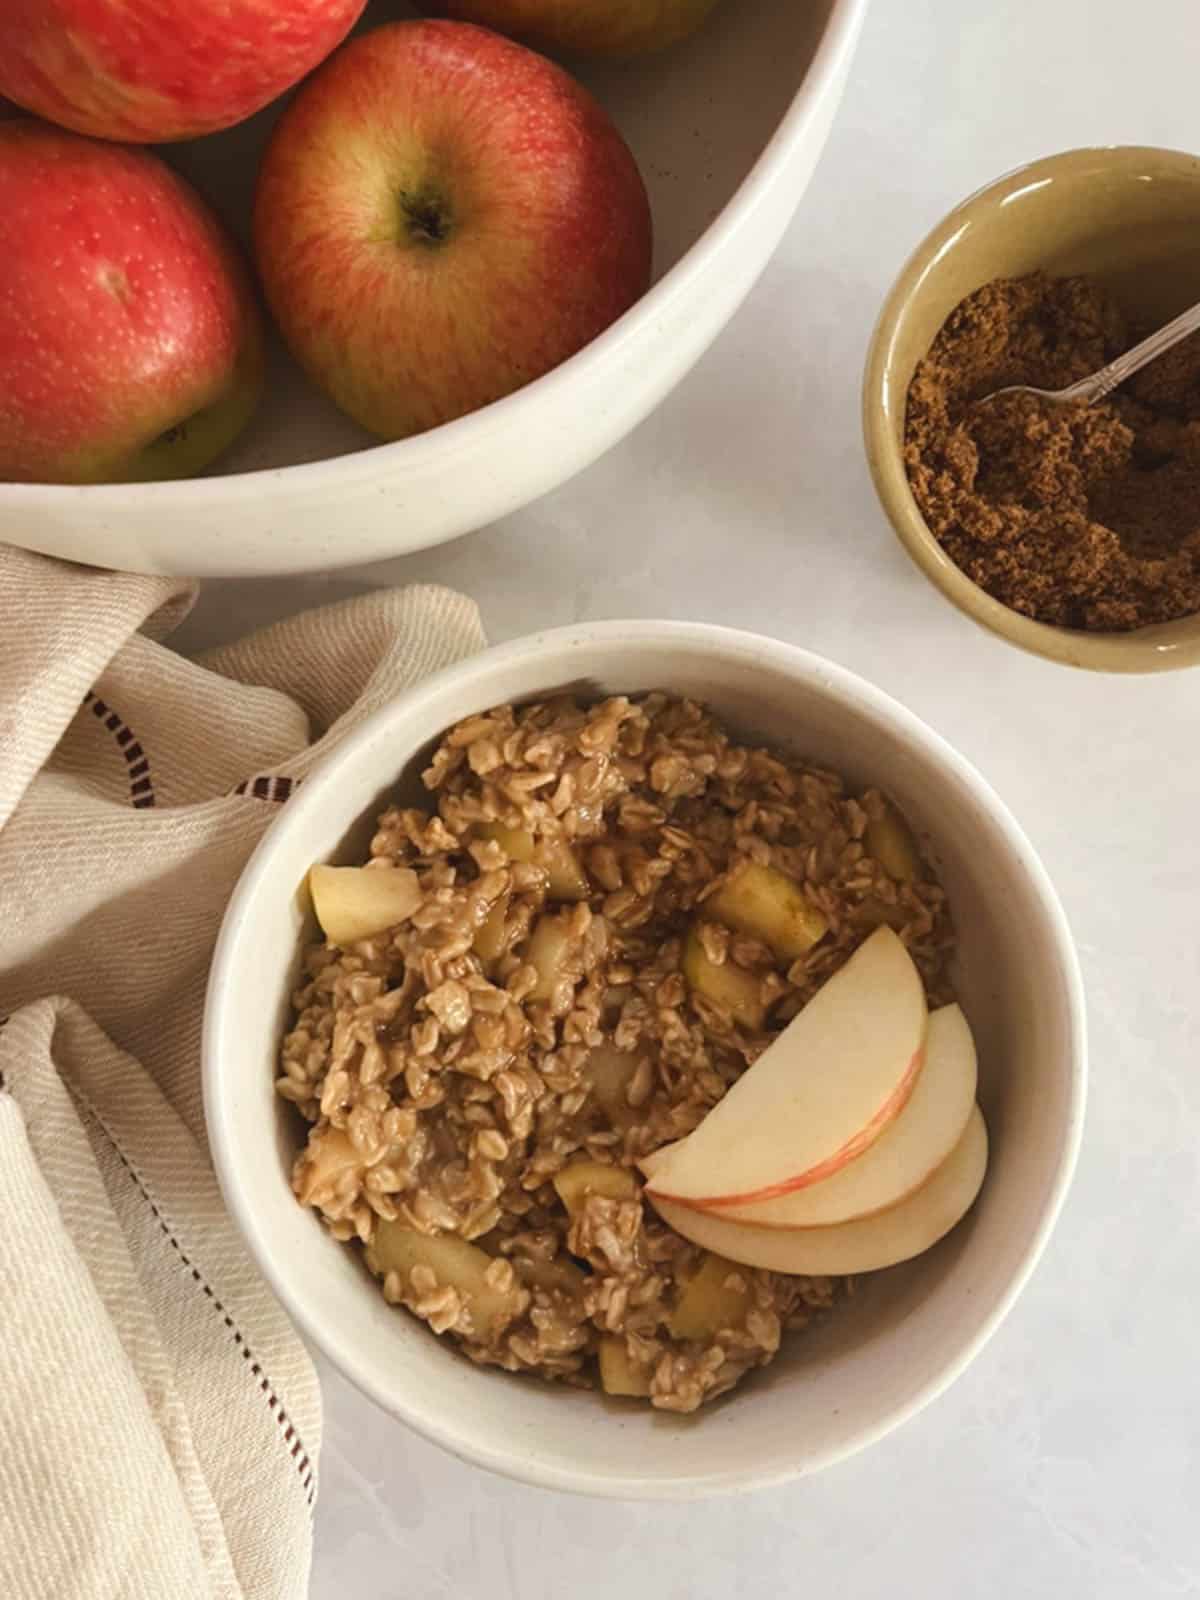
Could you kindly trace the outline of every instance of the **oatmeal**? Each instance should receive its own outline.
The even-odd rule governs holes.
[[[739,1268],[683,1240],[644,1202],[637,1161],[689,1133],[815,992],[881,922],[901,933],[933,1005],[951,998],[947,969],[952,939],[943,893],[919,858],[902,819],[878,791],[855,796],[836,775],[736,743],[700,705],[655,694],[585,706],[566,698],[473,716],[446,733],[424,777],[433,809],[388,809],[379,820],[367,865],[349,884],[388,890],[387,930],[309,949],[277,1088],[312,1125],[293,1175],[296,1192],[340,1239],[359,1247],[388,1300],[408,1308],[478,1363],[646,1398],[658,1408],[690,1412],[775,1356],[782,1339],[848,1292],[848,1281]]]

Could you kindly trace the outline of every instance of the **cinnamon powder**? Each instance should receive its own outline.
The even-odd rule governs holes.
[[[1025,395],[980,401],[995,388],[1019,382],[1056,390],[1091,374],[1151,330],[1132,327],[1109,294],[1087,277],[1057,278],[1040,273],[986,285],[965,299],[948,319],[915,373],[909,390],[904,458],[914,497],[929,527],[956,565],[997,600],[1041,622],[1094,631],[1120,631],[1200,612],[1200,339],[1190,339],[1145,369],[1106,402],[1057,408]]]

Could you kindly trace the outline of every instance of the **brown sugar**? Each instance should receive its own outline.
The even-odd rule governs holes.
[[[948,319],[915,373],[909,390],[904,458],[913,494],[929,527],[955,564],[997,600],[1041,622],[1094,631],[1120,631],[1200,612],[1200,335],[1151,364],[1106,402],[1055,408],[1027,395],[981,401],[990,391],[1017,382],[1056,390],[1091,374],[1151,330],[1132,327],[1107,292],[1089,278],[1057,278],[1040,273],[986,285],[965,299]]]

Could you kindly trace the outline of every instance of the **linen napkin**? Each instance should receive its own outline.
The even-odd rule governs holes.
[[[307,1591],[321,1421],[318,1387],[304,1348],[255,1271],[221,1205],[205,1142],[198,1060],[204,983],[219,920],[243,863],[291,790],[361,717],[424,675],[483,646],[476,607],[436,587],[377,593],[304,614],[191,663],[161,643],[188,610],[193,591],[175,580],[96,572],[0,546],[0,1018],[0,1273],[0,1594],[7,1600],[291,1600]]]

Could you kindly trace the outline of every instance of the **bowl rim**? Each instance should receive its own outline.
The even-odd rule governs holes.
[[[909,556],[926,577],[965,615],[1018,648],[1058,663],[1100,672],[1145,673],[1174,670],[1200,664],[1200,615],[1120,633],[1091,633],[1036,621],[999,602],[965,575],[938,544],[916,505],[892,429],[893,413],[889,405],[891,374],[903,325],[927,278],[980,211],[1051,179],[1130,168],[1152,161],[1158,176],[1186,178],[1200,187],[1200,157],[1183,151],[1144,145],[1082,146],[1024,163],[974,190],[941,219],[913,249],[883,302],[867,350],[861,397],[862,432],[870,473],[880,505]]]
[[[253,1261],[294,1322],[348,1380],[385,1412],[462,1460],[534,1486],[619,1499],[692,1499],[774,1486],[825,1468],[876,1441],[934,1400],[964,1371],[1004,1320],[1042,1255],[1070,1185],[1082,1139],[1087,1082],[1086,1010],[1081,966],[1064,910],[1044,864],[1005,804],[972,764],[904,705],[848,669],[801,647],[745,631],[704,623],[640,620],[587,623],[551,629],[498,645],[433,674],[365,717],[311,772],[267,830],[243,869],[222,921],[210,968],[202,1031],[202,1074],[205,1116],[213,1162],[223,1198]],[[339,1347],[311,1315],[300,1285],[282,1268],[258,1230],[255,1212],[231,1154],[234,1123],[223,1106],[223,1039],[237,1023],[229,1000],[236,986],[227,979],[243,939],[253,936],[255,897],[282,838],[322,811],[345,759],[450,690],[461,689],[464,704],[502,668],[544,655],[555,679],[573,651],[603,646],[613,650],[643,643],[672,644],[692,652],[739,658],[832,696],[850,712],[888,721],[905,741],[960,780],[996,827],[1034,893],[1060,971],[1065,1016],[1067,1093],[1056,1161],[1045,1188],[1042,1213],[1012,1274],[979,1324],[940,1372],[868,1425],[804,1462],[772,1464],[757,1472],[721,1471],[650,1478],[598,1476],[588,1471],[554,1468],[426,1413],[408,1393],[391,1392],[361,1350]],[[398,751],[398,765],[411,753]]]
[[[553,403],[562,386],[573,382],[582,367],[620,363],[625,346],[644,338],[666,307],[687,295],[693,282],[704,275],[784,172],[783,154],[800,143],[819,114],[825,91],[852,52],[871,0],[831,0],[828,19],[802,79],[773,134],[722,209],[672,267],[624,314],[575,354],[526,386],[465,416],[401,440],[379,443],[320,460],[232,473],[153,482],[76,485],[0,483],[0,512],[18,513],[35,502],[63,510],[82,495],[99,512],[116,518],[132,504],[168,515],[181,500],[216,511],[237,507],[247,494],[267,495],[281,478],[296,491],[335,490],[374,479],[382,471],[394,471],[405,462],[421,462],[421,471],[446,470],[502,430],[519,430],[529,408]],[[401,555],[407,547],[402,542],[394,552]]]

